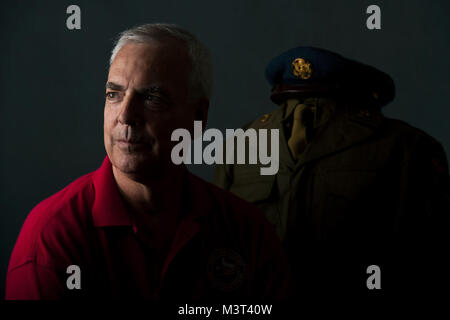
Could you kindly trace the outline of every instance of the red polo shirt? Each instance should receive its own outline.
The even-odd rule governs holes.
[[[194,300],[219,301],[229,298],[285,298],[288,280],[286,260],[272,226],[263,218],[263,214],[250,204],[218,188],[186,171],[183,186],[184,197],[180,221],[177,226],[170,250],[161,269],[157,270],[152,249],[139,239],[140,226],[134,226],[119,193],[108,156],[99,169],[79,178],[57,193],[38,204],[30,213],[23,226],[11,256],[7,277],[6,299],[53,299],[77,297],[88,298],[142,298],[157,299],[174,298]],[[79,267],[80,289],[68,289],[67,282],[73,273],[66,270],[71,264]],[[153,275],[159,271],[159,278]]]

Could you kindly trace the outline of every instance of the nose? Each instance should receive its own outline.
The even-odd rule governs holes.
[[[141,111],[143,110],[139,105],[139,100],[135,93],[127,94],[122,101],[120,113],[118,117],[119,122],[124,125],[136,126],[142,123],[143,116]]]

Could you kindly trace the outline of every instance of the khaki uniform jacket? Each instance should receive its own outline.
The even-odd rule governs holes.
[[[276,175],[266,176],[260,175],[260,165],[217,165],[214,181],[217,185],[260,207],[281,238],[299,282],[298,289],[339,289],[343,286],[352,289],[366,289],[367,267],[375,263],[383,270],[385,288],[407,289],[431,284],[420,262],[424,260],[434,274],[444,275],[442,262],[448,254],[448,236],[450,232],[450,188],[447,160],[442,147],[434,138],[402,121],[385,118],[380,112],[366,111],[339,113],[319,130],[298,161],[294,160],[288,148],[286,136],[290,129],[290,124],[284,114],[283,106],[251,123],[243,128],[279,129],[279,170]],[[411,284],[409,271],[418,280]]]

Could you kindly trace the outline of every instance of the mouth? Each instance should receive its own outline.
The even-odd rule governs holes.
[[[122,140],[118,140],[116,141],[120,144],[129,145],[137,145],[144,144],[144,142],[136,140],[128,140],[120,139]]]
[[[135,151],[143,150],[148,148],[148,144],[144,142],[137,140],[126,140],[122,139],[120,140],[116,140],[116,143],[119,148],[123,150],[128,152]]]

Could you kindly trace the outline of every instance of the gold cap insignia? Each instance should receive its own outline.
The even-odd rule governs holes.
[[[292,63],[293,70],[292,71],[295,76],[305,80],[310,78],[312,74],[313,70],[312,63],[302,58],[296,58]]]

